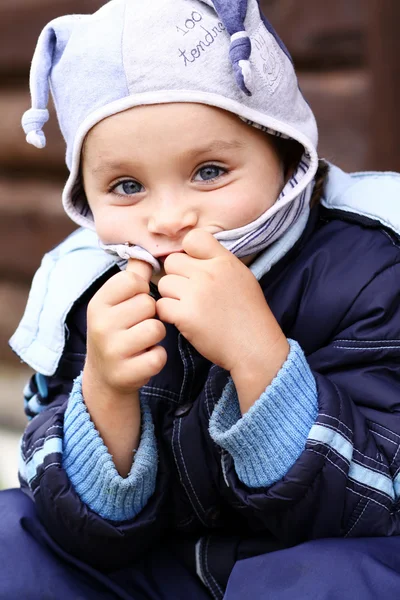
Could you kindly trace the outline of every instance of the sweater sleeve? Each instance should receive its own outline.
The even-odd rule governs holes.
[[[109,452],[88,413],[82,394],[82,379],[80,375],[75,381],[68,403],[64,420],[63,451],[63,466],[80,499],[92,510],[102,517],[111,521],[125,521],[133,519],[144,507],[154,492],[157,472],[157,450],[151,413],[147,403],[141,398],[142,432],[139,448],[134,456],[132,467],[126,479],[119,475]]]
[[[246,414],[241,415],[237,393],[232,378],[227,384],[210,420],[210,434],[214,441],[232,456],[238,478],[247,486],[253,488],[269,486],[282,478],[293,465],[305,448],[309,433],[316,419],[318,399],[315,380],[301,348],[297,342],[289,339],[290,351],[288,358],[276,377]]]
[[[283,543],[294,545],[310,539],[334,537],[399,536],[400,526],[399,502],[400,492],[400,413],[398,409],[400,382],[400,325],[399,314],[400,288],[393,283],[400,278],[400,262],[391,263],[391,254],[389,263],[359,289],[356,297],[347,299],[348,305],[341,307],[335,321],[328,321],[331,337],[308,348],[307,361],[318,395],[318,414],[313,422],[311,417],[307,427],[299,420],[298,425],[285,432],[283,414],[289,423],[298,418],[299,407],[303,405],[299,389],[303,374],[293,371],[293,396],[287,406],[279,401],[272,402],[272,391],[281,379],[286,365],[266,391],[267,411],[260,427],[267,421],[267,432],[275,420],[275,403],[282,413],[272,429],[279,431],[281,446],[276,442],[266,454],[263,443],[252,453],[239,448],[247,443],[246,436],[235,438],[227,434],[243,431],[252,439],[253,429],[244,429],[245,422],[254,416],[250,411],[242,418],[227,420],[222,412],[222,397],[216,406],[210,420],[212,437],[226,449],[220,459],[220,474],[229,492],[228,497],[253,526],[262,531],[263,527]],[[241,452],[245,453],[245,473],[251,469],[249,462],[253,461],[268,470],[271,464],[281,464],[281,478],[277,480],[279,473],[257,482],[275,480],[267,486],[251,487],[257,480],[244,479],[240,471]],[[288,462],[276,457],[287,450],[291,435],[295,436],[300,427],[303,431],[303,450],[285,473]],[[324,287],[324,280],[317,279],[322,293],[312,300],[307,299],[308,313],[311,317],[316,312],[312,301],[325,308],[324,319],[329,313],[328,295],[332,288]],[[388,248],[383,236],[377,240]],[[332,273],[327,269],[325,275],[330,278]],[[305,337],[309,332],[303,323]],[[353,270],[345,275],[352,278]],[[257,401],[253,409],[258,412]],[[231,447],[225,442],[233,440]]]

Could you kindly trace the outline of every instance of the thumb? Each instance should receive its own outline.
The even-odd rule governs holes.
[[[182,244],[184,250],[188,255],[198,259],[210,259],[228,252],[212,234],[203,229],[194,229],[187,234],[183,240]]]
[[[153,267],[148,263],[144,261],[136,259],[128,259],[126,270],[130,272],[134,273],[138,275],[148,283],[149,283],[153,272]]]

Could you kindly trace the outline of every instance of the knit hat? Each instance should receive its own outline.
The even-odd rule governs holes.
[[[63,195],[63,204],[68,215],[79,225],[94,229],[93,217],[81,187],[76,185],[79,175],[82,145],[89,130],[105,118],[139,105],[179,102],[201,103],[231,111],[250,124],[278,136],[296,140],[305,148],[300,168],[272,208],[254,223],[230,232],[223,232],[215,236],[228,247],[232,247],[231,240],[242,245],[242,254],[254,249],[244,239],[248,239],[284,210],[288,213],[291,204],[309,191],[318,165],[316,123],[311,109],[301,94],[290,55],[270,24],[261,13],[257,0],[112,0],[92,15],[74,15],[57,18],[48,24],[40,35],[32,63],[30,83],[33,107],[24,114],[22,122],[29,143],[42,148],[46,143],[43,127],[49,117],[47,106],[50,88],[52,93],[61,130],[67,145],[66,160],[70,173]],[[265,242],[258,239],[258,247]]]

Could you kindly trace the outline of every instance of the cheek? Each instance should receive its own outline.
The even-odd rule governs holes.
[[[117,207],[109,207],[93,211],[96,232],[103,243],[124,243],[128,241],[134,241],[137,237],[137,233],[139,228],[137,219],[134,219],[127,208]]]
[[[269,208],[275,203],[277,197],[274,191],[269,193],[268,190],[264,190],[262,186],[254,186],[250,185],[242,189],[238,189],[229,191],[221,215],[224,219],[224,226],[228,229],[235,229],[251,223],[261,216]]]
[[[259,218],[263,214],[274,204],[276,199],[275,195],[269,198],[267,193],[261,194],[259,190],[251,192],[242,206],[242,210],[243,220],[245,221],[244,225],[252,222]]]

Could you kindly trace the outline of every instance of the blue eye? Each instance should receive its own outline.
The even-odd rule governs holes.
[[[196,181],[212,181],[216,179],[227,172],[224,168],[214,165],[206,165],[198,170],[194,179]]]
[[[134,180],[128,180],[121,182],[115,186],[112,190],[118,194],[124,196],[128,196],[140,193],[144,190],[143,186],[138,182]]]

